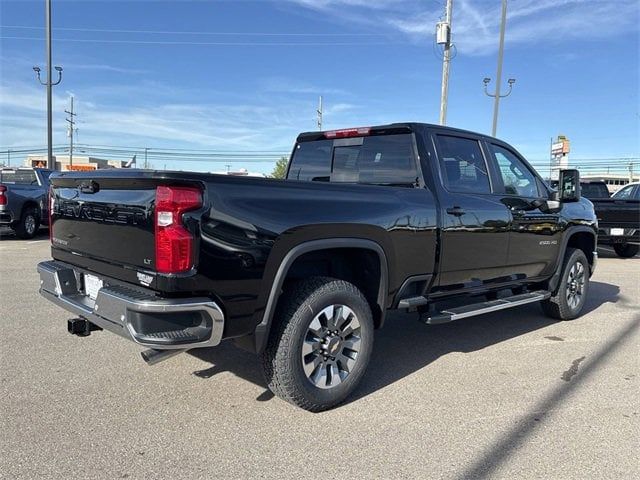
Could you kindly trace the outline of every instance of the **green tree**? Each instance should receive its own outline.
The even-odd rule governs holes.
[[[274,168],[270,176],[277,179],[284,179],[286,175],[288,160],[286,157],[281,157],[276,163]]]

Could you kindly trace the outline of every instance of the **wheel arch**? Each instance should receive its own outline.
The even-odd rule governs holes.
[[[298,260],[303,259],[305,255],[314,254],[336,250],[354,250],[369,252],[377,258],[379,271],[377,290],[375,296],[363,292],[372,307],[372,311],[376,328],[381,327],[384,322],[386,310],[386,301],[388,294],[389,275],[387,257],[382,247],[374,241],[360,238],[329,238],[325,239],[307,241],[292,248],[284,257],[279,266],[272,283],[262,320],[257,326],[254,333],[254,345],[257,352],[263,351],[266,345],[276,309],[284,283]]]
[[[597,261],[597,237],[594,229],[586,226],[574,226],[569,228],[563,238],[556,263],[556,268],[554,273],[548,282],[548,290],[556,293],[562,273],[563,261],[568,248],[576,248],[582,250],[586,256],[590,266],[590,276],[594,272]]]
[[[34,208],[38,217],[38,219],[41,219],[41,214],[40,210],[41,210],[39,203],[32,199],[27,199],[23,204],[20,210],[20,218],[22,218],[22,215],[30,208]]]

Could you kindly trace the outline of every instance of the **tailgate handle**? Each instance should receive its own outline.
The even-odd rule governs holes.
[[[99,185],[96,181],[90,180],[91,181],[86,181],[81,183],[79,186],[81,193],[86,193],[91,194],[96,193],[100,190],[100,186]]]

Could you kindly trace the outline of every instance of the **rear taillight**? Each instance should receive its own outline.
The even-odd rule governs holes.
[[[7,193],[7,187],[3,185],[0,185],[0,205],[7,205],[7,196],[6,191]]]
[[[178,273],[190,270],[193,265],[193,235],[183,226],[182,215],[186,212],[202,206],[202,197],[199,189],[187,187],[167,186],[159,186],[156,190],[155,219],[156,265],[156,271],[163,273]]]
[[[328,131],[324,133],[325,138],[329,139],[342,138],[358,137],[363,136],[368,136],[371,131],[371,127],[360,127],[358,128],[351,128],[339,130]]]

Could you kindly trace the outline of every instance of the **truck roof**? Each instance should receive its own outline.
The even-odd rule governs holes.
[[[326,131],[311,131],[300,133],[297,138],[297,141],[306,141],[317,140],[326,138],[327,133],[350,131],[355,131],[365,129],[375,132],[378,134],[391,133],[411,132],[424,129],[447,131],[472,135],[498,140],[498,139],[489,135],[477,132],[447,126],[417,122],[399,122],[389,124],[361,127],[354,127],[336,130]]]

